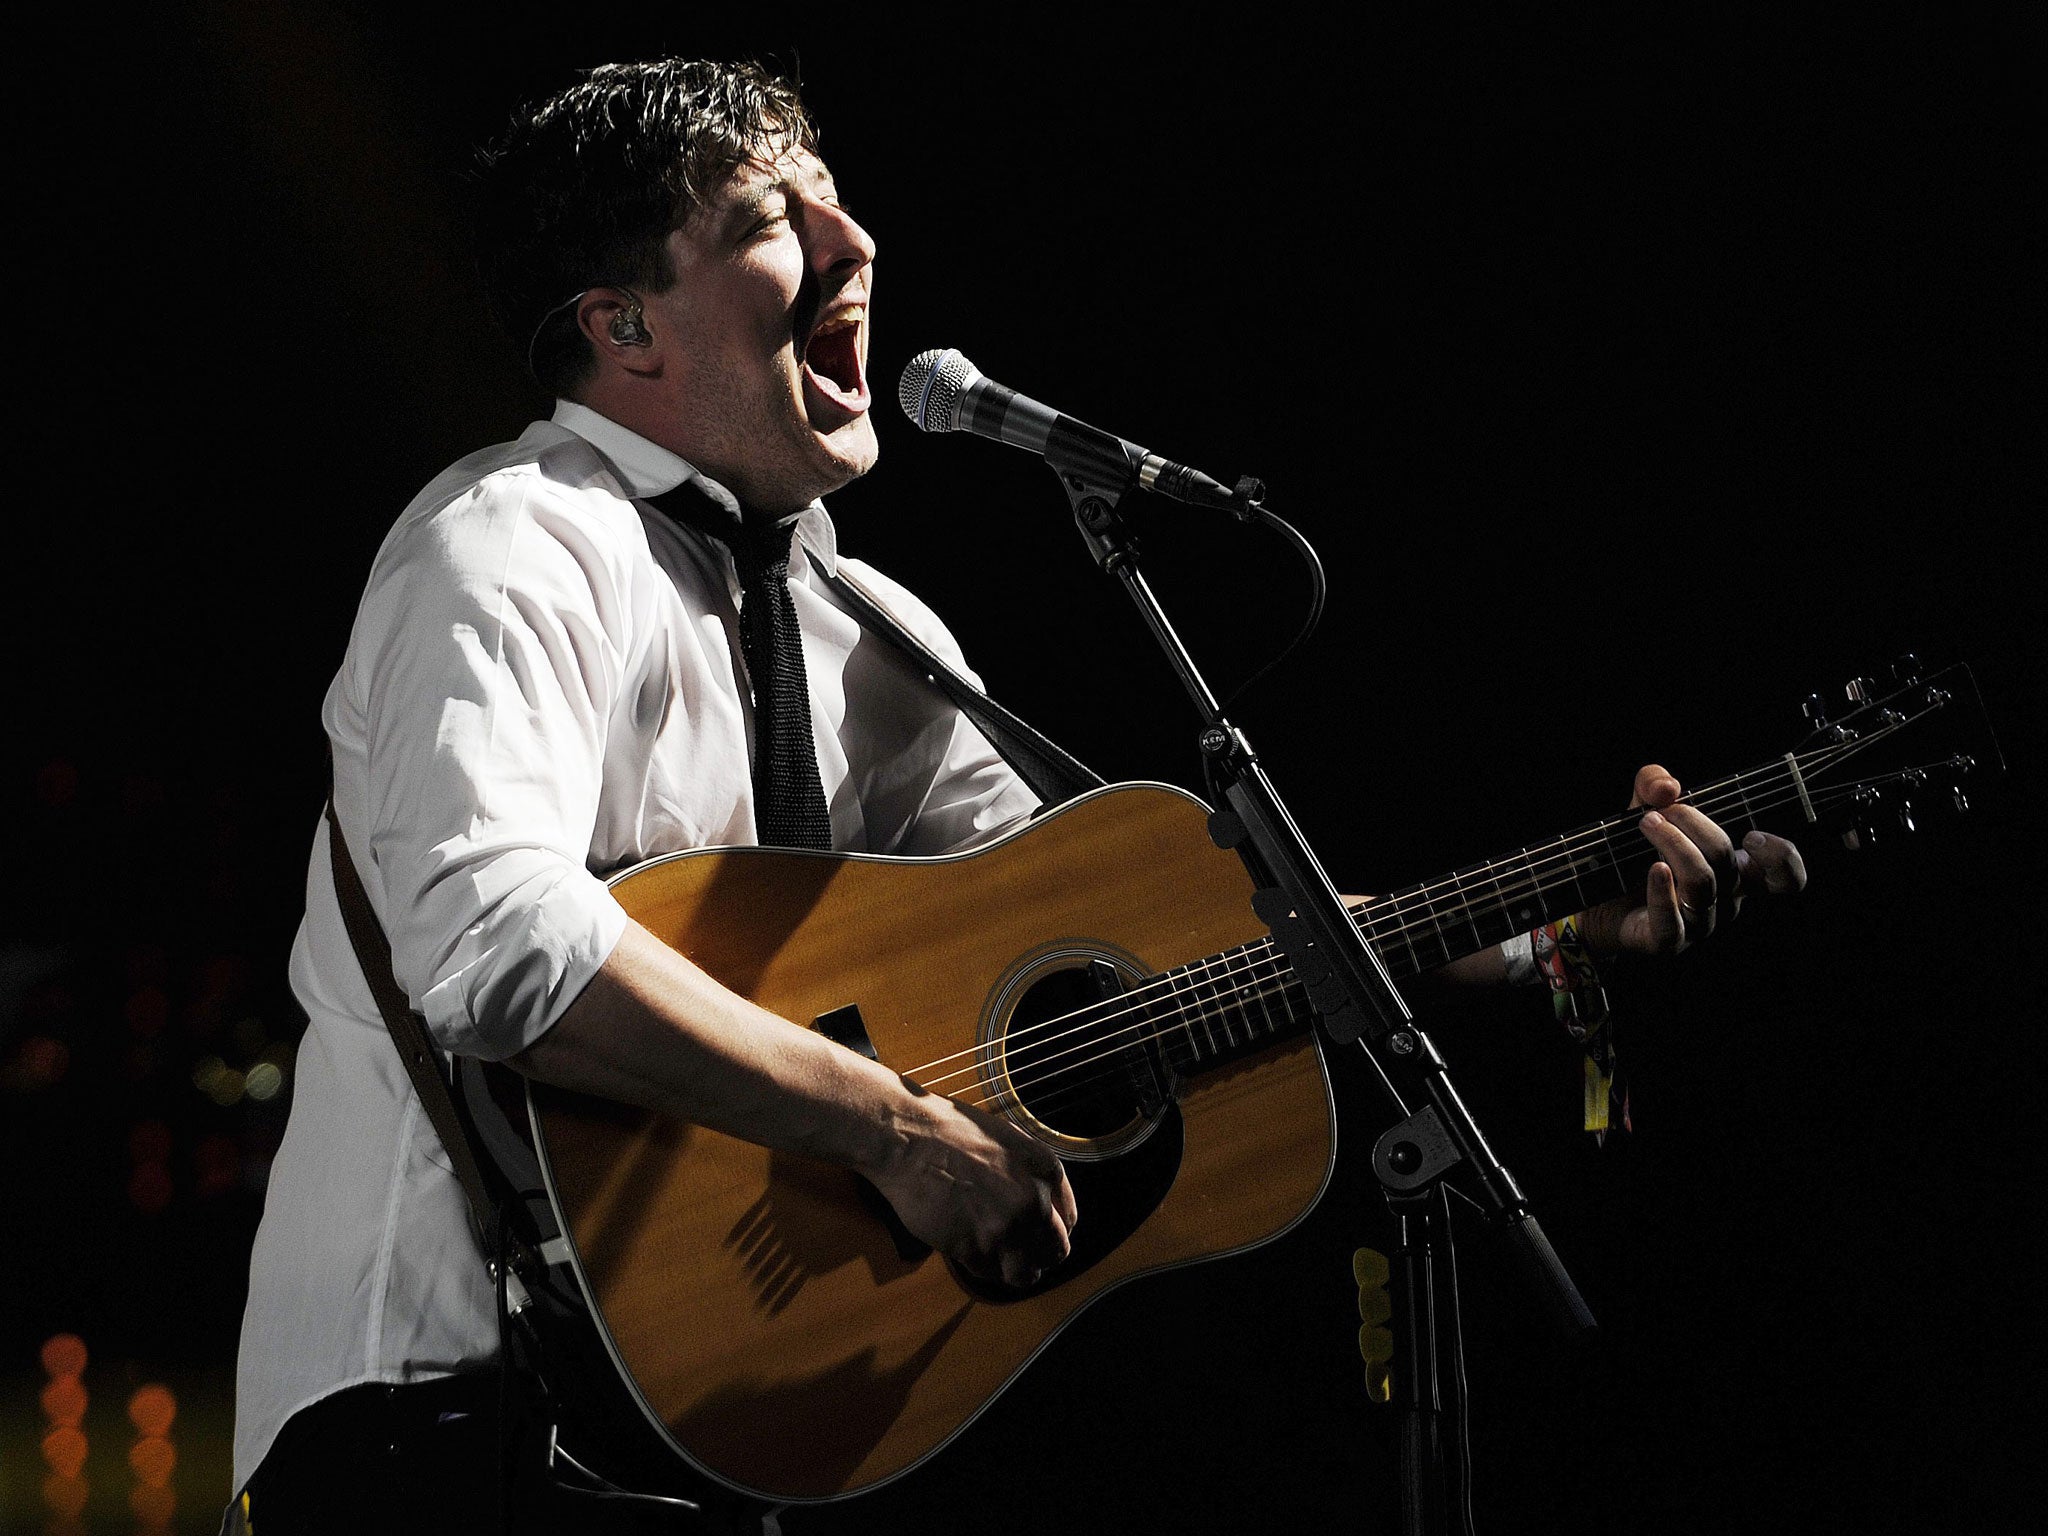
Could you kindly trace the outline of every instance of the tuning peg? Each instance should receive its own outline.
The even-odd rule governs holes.
[[[1859,705],[1867,704],[1879,695],[1876,681],[1866,676],[1860,676],[1850,680],[1845,686],[1844,693],[1849,702]]]
[[[1894,679],[1900,686],[1908,686],[1920,680],[1921,663],[1917,654],[1907,653],[1900,656],[1892,663],[1891,672]]]
[[[1975,759],[1967,755],[1958,755],[1950,760],[1947,765],[1954,776],[1949,782],[1949,795],[1956,814],[1966,814],[1970,807],[1969,796],[1960,783],[1961,777],[1974,769]]]
[[[1882,797],[1876,789],[1868,785],[1862,785],[1855,790],[1851,799],[1853,810],[1851,824],[1840,834],[1843,846],[1852,851],[1860,851],[1874,845],[1878,840],[1876,824],[1878,808]]]
[[[1818,693],[1810,693],[1801,705],[1802,713],[1816,732],[1823,729],[1827,726],[1826,712],[1827,708],[1824,698]]]

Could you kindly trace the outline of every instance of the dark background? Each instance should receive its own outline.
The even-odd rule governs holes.
[[[881,246],[875,355],[882,466],[832,501],[843,543],[929,596],[998,695],[1109,776],[1197,784],[1189,710],[1121,593],[1087,561],[1050,475],[1026,456],[966,438],[920,438],[886,401],[911,354],[958,345],[993,377],[1222,477],[1257,472],[1328,564],[1330,605],[1310,647],[1234,709],[1340,884],[1384,891],[1618,809],[1641,761],[1702,781],[1794,747],[1801,699],[1908,652],[1974,664],[2011,767],[1974,784],[1975,814],[1853,857],[1810,831],[1814,886],[1622,993],[1637,1129],[1598,1148],[1579,1131],[1575,1054],[1533,996],[1491,999],[1434,1021],[1455,1078],[1606,1326],[1583,1356],[1553,1348],[1475,1247],[1464,1271],[1481,1529],[1984,1529],[2034,1486],[2040,1333],[2027,1261],[2038,1202],[2039,709],[2041,34],[2014,13],[1828,7],[1702,12],[1424,8],[1369,20],[1016,15],[1006,26],[874,7],[737,26],[690,5],[492,11],[303,1],[169,6],[135,31],[52,20],[19,53],[40,103],[18,144],[16,494],[5,831],[11,872],[0,994],[9,1263],[0,1313],[4,1519],[40,1528],[36,1346],[67,1329],[93,1347],[95,1518],[125,1520],[120,1403],[145,1378],[180,1390],[181,1506],[195,1530],[226,1490],[226,1402],[250,1236],[289,1093],[218,1104],[194,1083],[289,1057],[300,1023],[282,980],[324,774],[316,711],[383,528],[438,467],[544,411],[477,296],[454,212],[468,148],[577,64],[666,53],[765,54],[799,67],[844,194]],[[789,1531],[1392,1528],[1394,1423],[1359,1395],[1349,1251],[1389,1237],[1363,1155],[1385,1118],[1351,1062],[1338,1062],[1339,1177],[1311,1219],[1259,1253],[1132,1285],[1093,1309],[935,1461],[861,1501],[786,1517]],[[1149,573],[1220,689],[1240,681],[1292,631],[1306,584],[1278,545],[1208,514],[1143,508]]]

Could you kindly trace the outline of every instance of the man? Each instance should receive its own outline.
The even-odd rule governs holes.
[[[483,174],[479,235],[492,302],[559,403],[552,420],[453,466],[413,501],[381,547],[323,717],[334,755],[334,817],[392,949],[392,970],[438,1046],[863,1173],[913,1232],[977,1275],[1023,1285],[1063,1257],[1079,1212],[1058,1160],[999,1119],[956,1104],[731,993],[625,916],[600,876],[648,857],[688,847],[786,840],[892,854],[941,854],[1029,813],[1037,798],[922,673],[837,606],[822,579],[843,565],[925,644],[958,665],[960,651],[931,610],[883,575],[842,556],[819,498],[867,471],[877,458],[867,368],[874,244],[843,207],[796,95],[753,68],[673,62],[605,68],[517,120]],[[309,1016],[292,1116],[256,1244],[239,1374],[235,1475],[257,1530],[298,1529],[365,1490],[401,1510],[495,1485],[488,1369],[499,1348],[493,1293],[447,1158],[405,1076],[342,924],[324,828],[315,844],[291,977]],[[1644,828],[1663,855],[1643,897],[1588,919],[1610,948],[1674,949],[1729,907],[1747,861],[1661,770],[1644,770],[1637,798],[1666,808]],[[1794,880],[1798,856],[1777,844],[1756,849],[1755,870]],[[1509,963],[1497,951],[1462,966],[1465,980],[1499,980]]]

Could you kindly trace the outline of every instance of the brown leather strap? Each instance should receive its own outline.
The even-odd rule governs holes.
[[[341,912],[356,954],[384,1022],[436,1134],[440,1138],[467,1199],[478,1240],[487,1258],[493,1255],[493,1206],[470,1140],[462,1125],[447,1082],[443,1079],[422,1017],[412,1010],[393,973],[389,943],[370,904],[347,847],[330,797],[326,811],[335,886]]]

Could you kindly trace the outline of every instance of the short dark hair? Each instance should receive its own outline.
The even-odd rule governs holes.
[[[516,111],[505,134],[480,152],[471,218],[480,276],[493,313],[526,357],[537,382],[560,395],[588,378],[596,359],[568,301],[591,286],[615,285],[660,292],[675,281],[665,242],[741,165],[795,144],[815,152],[818,134],[792,83],[753,63],[667,60],[599,66],[556,94]]]

